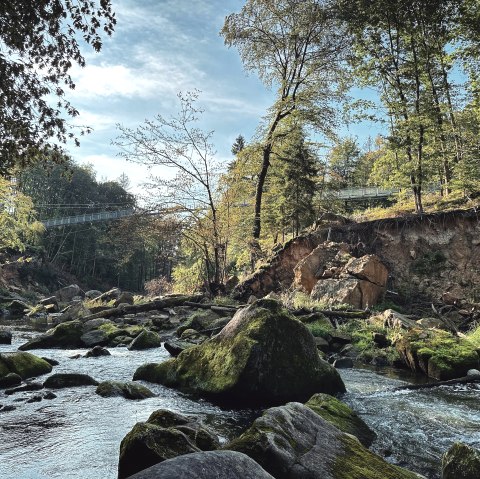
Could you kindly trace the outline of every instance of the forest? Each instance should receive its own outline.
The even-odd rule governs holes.
[[[126,174],[113,181],[97,180],[94,165],[80,165],[61,147],[67,141],[79,141],[68,127],[68,118],[77,116],[76,108],[65,100],[63,88],[72,84],[69,70],[73,63],[86,63],[73,28],[65,38],[59,34],[67,13],[95,52],[101,50],[101,29],[112,34],[116,21],[108,1],[97,11],[83,1],[84,13],[69,4],[44,1],[36,10],[27,2],[2,7],[2,16],[13,19],[10,25],[2,24],[0,33],[6,53],[1,52],[0,185],[0,250],[5,257],[16,251],[39,255],[93,287],[119,286],[134,291],[151,290],[186,292],[205,290],[215,293],[225,291],[225,284],[258,269],[275,248],[299,234],[327,212],[366,219],[474,205],[480,191],[480,7],[475,0],[416,1],[248,0],[238,12],[228,15],[220,32],[226,47],[237,51],[244,67],[275,93],[275,100],[257,123],[257,133],[248,140],[238,132],[228,163],[216,158],[214,133],[197,126],[208,106],[198,91],[178,93],[178,114],[169,118],[158,115],[135,128],[119,125],[118,136],[112,140],[120,157],[141,165],[166,167],[174,176],[152,176],[145,185],[147,199],[134,196]],[[131,208],[136,214],[118,221],[43,228],[40,220]],[[390,189],[396,193],[388,199],[350,203],[340,199],[338,191],[366,186]],[[357,125],[367,118],[381,124],[383,133],[361,144],[355,134],[344,135],[343,124]],[[354,91],[376,91],[372,100],[358,100]],[[57,96],[57,107],[50,106],[46,96]]]

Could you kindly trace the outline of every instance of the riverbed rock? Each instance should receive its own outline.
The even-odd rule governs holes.
[[[64,303],[72,301],[74,297],[83,295],[81,288],[77,285],[76,284],[72,284],[63,288],[62,288],[54,293],[55,296],[59,301]]]
[[[429,377],[439,380],[447,380],[466,376],[469,369],[480,367],[480,358],[476,348],[472,343],[465,339],[456,337],[445,331],[428,329],[424,330],[414,329],[405,334],[395,345],[406,365],[410,367],[413,371],[426,373]]]
[[[104,345],[109,342],[108,334],[104,331],[99,329],[95,329],[85,332],[87,333],[82,334],[81,338],[80,338],[83,343],[86,347],[90,347]]]
[[[12,316],[21,316],[23,315],[31,309],[25,302],[17,299],[12,300],[6,307],[6,308]]]
[[[131,350],[140,350],[152,348],[160,347],[162,342],[160,335],[152,331],[144,330],[129,344],[128,349]]]
[[[9,373],[4,376],[0,378],[0,389],[10,388],[18,385],[21,384],[22,380],[21,376],[15,373]]]
[[[16,394],[17,392],[36,391],[43,389],[43,384],[38,382],[27,382],[26,384],[20,385],[13,388],[7,389],[3,392],[7,395],[9,395]]]
[[[165,410],[159,410],[152,413],[146,422],[137,423],[121,442],[118,472],[118,478],[122,479],[158,463],[177,456],[203,450],[216,449],[219,445],[216,436],[203,426],[201,422],[180,414]]]
[[[480,476],[480,450],[476,449],[468,445],[460,443],[456,443],[442,456],[442,479],[478,479]]]
[[[132,293],[128,292],[121,292],[117,299],[115,301],[113,305],[115,307],[116,307],[122,304],[126,304],[130,305],[134,304],[134,296]]]
[[[201,393],[218,397],[227,397],[241,402],[280,403],[291,399],[306,400],[316,392],[336,393],[345,391],[345,387],[337,371],[330,365],[319,357],[313,336],[303,324],[288,313],[278,301],[263,299],[237,312],[234,317],[220,333],[200,345],[182,352],[178,357],[159,364],[148,364],[138,368],[133,379],[142,379],[170,386],[187,388]]]
[[[213,323],[220,318],[218,314],[210,310],[202,310],[196,312],[189,316],[185,322],[177,330],[177,335],[180,337],[185,330],[189,329],[193,329],[200,332],[211,328],[212,323]],[[229,321],[224,319],[222,321],[223,326]]]
[[[93,301],[98,302],[109,302],[113,300],[117,300],[120,296],[122,291],[118,288],[113,288],[108,291],[94,298],[93,297]]]
[[[90,290],[86,292],[85,293],[85,298],[88,299],[93,299],[101,295],[102,293],[101,291],[97,290]]]
[[[341,431],[305,405],[298,403],[289,403],[284,406],[267,409],[261,417],[254,421],[253,425],[238,438],[223,448],[244,453],[251,457],[276,479],[337,479],[341,478],[384,479],[418,479],[418,475],[388,463],[364,447],[356,437]]]
[[[305,404],[309,408],[342,431],[356,436],[364,446],[368,448],[376,437],[375,432],[371,430],[367,424],[348,406],[334,397],[326,394],[317,393],[308,400]]]
[[[109,356],[112,354],[105,348],[100,346],[96,346],[91,349],[92,350],[87,351],[87,352],[84,357],[87,358],[98,357],[105,356]]]
[[[127,399],[137,400],[149,398],[156,395],[146,387],[134,382],[106,381],[99,383],[95,392],[102,397],[117,397],[115,396],[123,397]]]
[[[0,330],[0,344],[11,344],[12,340],[12,333],[9,331],[4,330]]]
[[[63,323],[58,325],[54,328],[49,330],[44,334],[42,334],[30,340],[18,348],[23,351],[32,349],[80,347],[84,345],[81,339],[83,332],[83,324],[80,320],[76,320]]]
[[[7,376],[10,373],[16,373],[23,379],[39,376],[51,372],[52,366],[47,362],[41,358],[32,354],[24,352],[7,352],[3,353],[0,353],[0,378]]]
[[[275,479],[263,469],[263,468],[249,457],[244,454],[233,451],[209,451],[207,452],[197,452],[184,455],[171,459],[162,462],[131,476],[130,479],[210,479],[214,478],[231,479]]]
[[[187,349],[194,347],[196,344],[188,341],[176,340],[171,340],[169,341],[165,341],[163,345],[166,350],[172,355],[170,356],[176,357],[182,352]]]
[[[69,387],[86,386],[98,386],[99,383],[89,375],[77,373],[56,373],[47,378],[43,385],[46,388],[57,389]]]

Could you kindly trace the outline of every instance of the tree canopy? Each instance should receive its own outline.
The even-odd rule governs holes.
[[[65,98],[65,88],[72,90],[75,86],[69,72],[74,64],[84,67],[85,60],[80,48],[82,41],[98,52],[102,46],[101,34],[111,35],[116,22],[110,0],[34,0],[0,1],[0,174],[4,174],[15,164],[23,165],[34,159],[44,150],[58,149],[57,142],[63,143],[70,137],[78,143],[77,135],[67,125],[67,117],[76,117],[79,111]],[[56,103],[47,97],[56,97]]]

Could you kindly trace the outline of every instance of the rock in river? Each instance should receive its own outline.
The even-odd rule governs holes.
[[[232,451],[210,451],[193,453],[167,460],[131,476],[130,479],[210,479],[214,478],[237,479],[275,479],[263,469],[263,468],[250,458],[244,454]]]
[[[104,381],[99,384],[95,392],[102,397],[112,397],[119,396],[128,399],[143,399],[153,397],[156,395],[146,387],[136,383],[132,382]]]
[[[51,372],[52,367],[48,362],[37,356],[26,352],[7,352],[5,353],[0,353],[0,379],[6,376],[10,373],[16,373],[23,379],[34,377]]]
[[[442,459],[442,479],[478,479],[480,476],[480,451],[462,443],[455,443],[444,455]]]
[[[141,350],[150,348],[161,347],[161,337],[156,333],[152,331],[144,330],[129,344],[128,349],[131,350]]]
[[[84,374],[74,373],[57,373],[49,377],[44,383],[44,387],[47,388],[57,389],[61,388],[81,386],[87,386],[92,385],[97,386],[99,383],[94,379],[88,375]]]
[[[151,414],[147,422],[137,423],[121,442],[118,472],[118,479],[122,479],[158,463],[177,456],[203,450],[210,450],[218,448],[219,444],[216,436],[203,426],[200,421],[166,410],[158,410]]]
[[[365,448],[354,436],[342,432],[305,405],[298,403],[288,403],[287,405],[268,409],[246,432],[226,446],[225,449],[233,450],[247,454],[277,479],[388,479],[418,479],[418,475],[388,463]]]
[[[60,324],[54,328],[49,330],[45,333],[34,338],[19,347],[20,350],[26,350],[44,348],[82,347],[83,343],[81,337],[83,333],[83,323],[79,320],[75,320]]]
[[[319,357],[313,336],[303,324],[292,316],[276,301],[267,299],[258,301],[237,312],[233,319],[213,338],[199,345],[182,352],[178,357],[159,364],[152,363],[140,367],[134,375],[134,379],[142,379],[167,385],[187,388],[202,393],[219,397],[226,397],[244,402],[279,403],[291,400],[306,400],[316,392],[336,393],[345,391],[345,387],[337,371],[330,365]]]

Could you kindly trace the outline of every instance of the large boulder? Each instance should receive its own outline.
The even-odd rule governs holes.
[[[348,479],[352,478],[373,479],[418,479],[417,475],[388,463],[364,447],[354,436],[342,432],[305,405],[298,403],[289,403],[285,406],[268,409],[246,432],[226,446],[225,449],[233,450],[247,454],[277,479]]]
[[[395,346],[405,363],[415,372],[422,372],[437,380],[447,380],[466,376],[469,369],[478,369],[480,365],[480,358],[477,349],[474,344],[465,339],[456,337],[445,331],[428,329],[430,330],[413,329],[408,332],[397,342]]]
[[[310,400],[304,404],[342,431],[356,436],[365,447],[370,447],[376,436],[375,432],[371,430],[368,426],[352,409],[342,402],[332,396],[321,393],[317,393],[309,399]]]
[[[178,357],[159,364],[149,364],[142,366],[136,371],[134,379],[142,379],[170,386],[187,388],[204,394],[247,402],[280,403],[290,400],[306,400],[316,392],[336,393],[345,391],[345,387],[337,371],[326,362],[320,359],[313,336],[303,324],[288,313],[278,301],[263,299],[237,312],[231,321],[224,327],[220,333],[202,344],[183,351]]]
[[[72,301],[74,297],[78,296],[82,296],[83,293],[81,289],[78,285],[74,284],[62,288],[54,293],[55,297],[61,302],[65,302],[64,303]]]
[[[52,365],[43,359],[27,352],[8,352],[4,353],[0,353],[0,379],[11,373],[18,374],[23,379],[25,379],[49,373],[52,369]]]
[[[336,243],[327,241],[316,247],[309,255],[304,258],[295,266],[294,271],[295,276],[294,283],[296,287],[300,287],[308,293],[310,293],[324,272],[327,266],[339,256],[337,255],[343,255],[349,258],[349,246],[344,243]]]
[[[109,338],[106,332],[102,330],[98,329],[93,329],[95,330],[90,330],[84,333],[80,338],[83,343],[86,347],[92,347],[96,346],[105,345],[109,342]]]
[[[143,330],[130,344],[128,347],[129,350],[140,350],[158,347],[162,346],[161,345],[161,339],[160,335],[152,331],[147,330]]]
[[[194,313],[188,317],[184,324],[177,329],[177,335],[181,336],[184,331],[188,329],[193,329],[200,332],[211,328],[212,324],[219,319],[219,315],[214,312],[210,310],[202,310]],[[229,319],[222,319],[222,327],[225,326]]]
[[[18,299],[15,299],[8,304],[6,308],[12,316],[19,316],[23,315],[31,309],[25,302]]]
[[[455,443],[444,455],[442,458],[442,479],[478,479],[480,476],[480,450],[472,448],[473,447],[460,443]]]
[[[122,479],[158,463],[177,456],[203,450],[210,450],[218,448],[219,444],[216,436],[206,429],[200,421],[183,415],[166,410],[159,410],[152,413],[146,422],[137,423],[121,442],[118,472],[118,478]]]
[[[99,384],[95,392],[102,397],[123,397],[127,399],[139,400],[154,397],[154,393],[144,386],[133,382],[105,381]]]
[[[347,273],[360,279],[362,279],[383,287],[387,286],[388,272],[386,267],[376,255],[366,255],[359,258],[353,258],[346,264],[345,269]]]
[[[317,282],[311,293],[311,298],[328,306],[332,306],[340,304],[348,304],[354,307],[362,309],[373,306],[381,300],[385,292],[385,288],[366,280],[348,277],[336,279],[335,278],[323,279]]]
[[[21,350],[25,350],[47,348],[65,348],[72,347],[72,348],[84,346],[83,342],[81,339],[83,332],[83,324],[80,320],[76,320],[63,323],[58,325],[54,328],[49,330],[44,334],[42,334],[30,340],[18,348]]]
[[[173,458],[148,468],[130,477],[130,479],[210,479],[214,478],[233,479],[275,479],[270,475],[264,469],[249,457],[244,454],[233,451],[209,451],[192,453]]]
[[[12,333],[9,331],[4,330],[0,330],[0,344],[11,344],[12,342]]]

